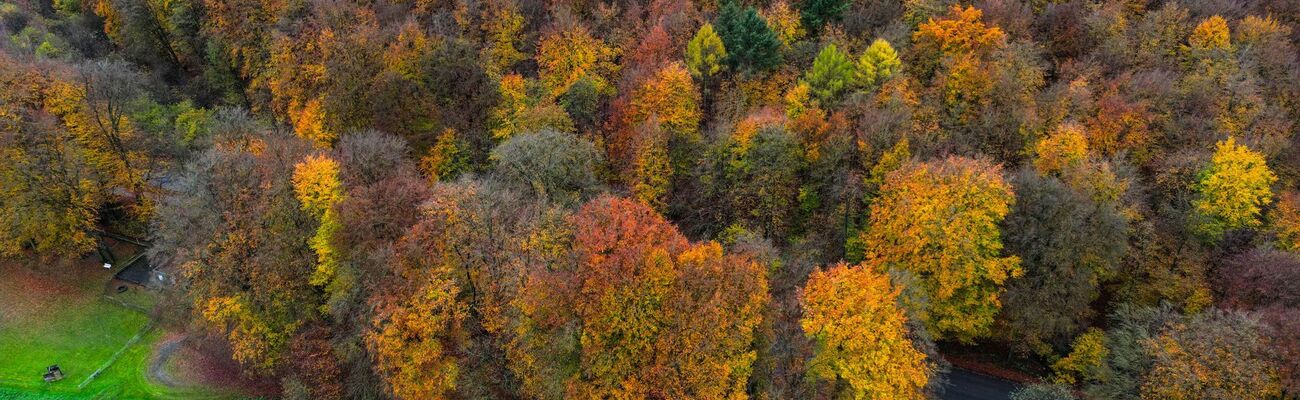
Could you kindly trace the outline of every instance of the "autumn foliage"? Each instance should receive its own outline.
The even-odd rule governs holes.
[[[1260,226],[1261,209],[1272,202],[1272,185],[1277,179],[1261,155],[1229,139],[1218,144],[1212,160],[1201,172],[1196,188],[1200,197],[1193,203],[1199,217],[1197,229],[1208,237],[1215,238],[1222,236],[1226,230],[1241,228],[1252,228]]]
[[[575,395],[600,397],[645,396],[726,398],[742,394],[756,355],[748,346],[757,328],[766,296],[767,283],[761,265],[740,255],[725,255],[717,243],[691,244],[650,208],[629,200],[607,197],[593,200],[574,216],[577,297],[573,306],[578,319],[582,320],[579,380],[574,387]]]
[[[953,157],[933,162],[909,164],[888,175],[870,211],[870,222],[863,235],[865,259],[886,269],[907,271],[916,275],[929,301],[923,319],[934,334],[942,337],[970,341],[989,334],[992,322],[1001,306],[998,298],[1006,281],[1021,274],[1018,257],[1005,257],[1001,253],[1003,247],[998,225],[1009,212],[1014,199],[1011,189],[1002,179],[999,167],[982,160]]]
[[[855,398],[870,397],[904,399],[925,397],[922,390],[929,379],[929,371],[922,353],[915,349],[906,334],[906,317],[899,302],[900,288],[893,284],[885,273],[872,264],[853,265],[840,264],[823,271],[814,272],[803,290],[804,316],[801,323],[806,333],[817,342],[817,349],[808,371],[817,378],[845,381],[851,389],[846,395]]]
[[[1293,1],[863,1],[829,0],[477,1],[59,0],[0,2],[0,260],[81,279],[84,271],[61,267],[73,261],[122,265],[121,242],[143,242],[157,304],[155,328],[201,336],[250,376],[282,390],[263,397],[452,399],[513,398],[739,399],[920,398],[968,390],[945,384],[946,359],[968,358],[1038,376],[1013,399],[1291,398],[1300,392],[1300,266],[1300,19]]]

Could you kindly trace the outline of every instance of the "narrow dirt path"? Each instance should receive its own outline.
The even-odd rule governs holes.
[[[185,341],[186,337],[182,335],[167,340],[159,345],[155,353],[152,357],[148,365],[148,376],[157,383],[172,388],[177,388],[181,386],[171,375],[166,369],[167,362],[174,353],[181,348]]]

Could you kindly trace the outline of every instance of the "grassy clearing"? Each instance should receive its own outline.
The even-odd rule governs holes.
[[[153,346],[164,334],[157,329],[143,331],[150,321],[148,316],[104,297],[104,288],[113,272],[81,262],[64,268],[44,267],[39,271],[10,264],[0,266],[0,326],[0,381],[0,399],[129,398],[203,398],[226,397],[208,392],[172,389],[151,382],[146,371]],[[49,364],[59,364],[65,374],[64,380],[45,384],[42,375]],[[120,301],[137,306],[150,306],[152,300],[148,294],[134,293]],[[121,350],[118,360],[83,387],[77,387]],[[136,334],[144,334],[133,346],[125,346]],[[43,273],[44,270],[58,270],[65,275],[57,276],[57,272]]]

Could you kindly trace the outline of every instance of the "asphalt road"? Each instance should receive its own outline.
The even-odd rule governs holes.
[[[1005,400],[1009,398],[1010,393],[1018,387],[1015,383],[997,378],[976,373],[971,371],[953,368],[947,376],[949,384],[941,398],[945,400]]]

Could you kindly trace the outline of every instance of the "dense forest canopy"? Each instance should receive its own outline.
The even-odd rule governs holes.
[[[926,398],[943,392],[948,350],[1011,353],[1009,367],[1039,377],[1015,395],[1021,399],[1267,399],[1300,397],[1300,0],[1092,0],[544,0],[6,0],[0,11],[0,257],[56,258],[91,253],[102,230],[149,238],[149,260],[177,278],[160,310],[167,322],[220,339],[247,375],[276,383],[285,398],[766,398]]]

